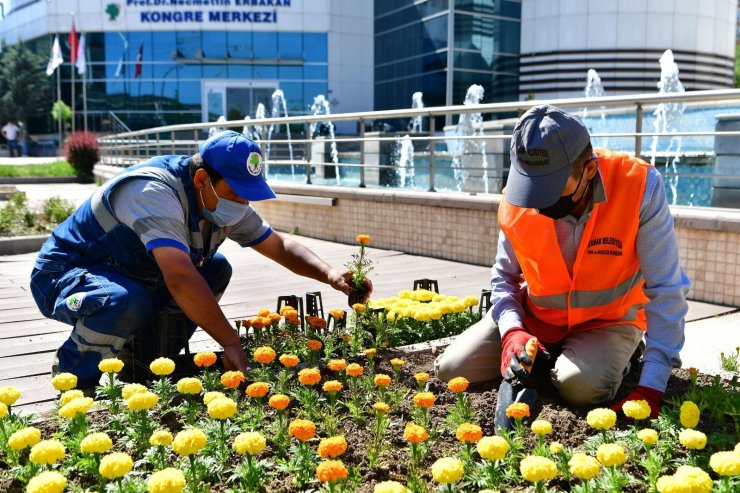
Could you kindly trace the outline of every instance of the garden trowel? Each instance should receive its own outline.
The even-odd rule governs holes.
[[[531,407],[535,402],[538,395],[536,390],[525,386],[525,384],[515,377],[512,381],[502,380],[498,392],[498,397],[494,420],[495,430],[502,428],[507,431],[512,429],[514,420],[506,415],[506,411],[512,403],[525,403]],[[533,365],[536,356],[538,347],[537,343],[537,339],[533,337],[525,344],[525,350]],[[520,363],[522,367],[528,374],[531,372],[532,366]]]

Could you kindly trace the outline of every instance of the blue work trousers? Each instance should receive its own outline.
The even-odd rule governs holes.
[[[159,311],[177,307],[164,283],[152,291],[141,283],[125,275],[105,267],[87,266],[58,271],[52,265],[47,270],[35,268],[31,277],[31,291],[41,312],[48,317],[74,326],[72,333],[57,352],[59,371],[77,375],[79,387],[97,385],[101,374],[97,366],[102,359],[115,357],[131,336],[140,335],[145,341],[153,340],[154,322]],[[230,280],[233,269],[221,253],[217,253],[198,270],[204,278],[216,297],[221,297]],[[189,323],[185,329],[189,333],[176,335],[177,340],[187,341],[195,329],[195,324]],[[152,344],[147,344],[148,348],[153,349]]]

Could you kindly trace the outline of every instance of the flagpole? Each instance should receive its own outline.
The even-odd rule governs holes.
[[[82,75],[83,99],[83,113],[84,131],[87,132],[88,128],[87,100],[86,82],[87,74],[87,69]]]
[[[61,105],[59,105],[58,110],[58,126],[59,140],[57,154],[59,154],[58,150],[62,148],[63,136],[63,118]],[[61,102],[61,79],[60,75],[61,71],[61,68],[56,69],[57,95],[57,102]]]
[[[75,85],[75,65],[73,60],[76,60],[76,52],[77,46],[70,47],[71,54],[70,55],[71,81],[71,100],[72,122],[72,132],[74,133],[76,129],[76,114],[75,116],[76,108]],[[74,12],[71,13],[72,19],[72,31],[75,31]],[[76,38],[76,31],[75,33],[75,40]]]

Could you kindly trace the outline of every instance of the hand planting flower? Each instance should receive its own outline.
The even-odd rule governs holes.
[[[345,453],[347,449],[347,442],[343,436],[332,436],[334,437],[325,438],[320,441],[318,448],[318,454],[323,459],[330,458],[334,459]]]
[[[69,373],[59,373],[52,378],[51,382],[53,387],[58,391],[65,391],[73,389],[77,386],[77,376],[73,374]]]
[[[344,483],[348,475],[348,471],[345,465],[339,460],[326,460],[319,464],[316,469],[316,478],[321,482],[327,483],[330,493],[336,491],[340,492],[344,490]],[[340,488],[337,490],[337,485]]]
[[[522,459],[520,463],[520,473],[524,479],[535,484],[536,491],[539,493],[544,491],[544,482],[553,479],[557,476],[557,467],[554,461],[548,458],[539,456],[534,456],[530,455]]]
[[[184,474],[181,470],[173,468],[166,468],[152,474],[147,481],[147,489],[148,493],[180,493],[186,484],[186,480]]]
[[[352,280],[350,294],[348,300],[348,304],[354,308],[354,305],[365,301],[372,288],[367,276],[374,268],[371,260],[366,257],[366,246],[371,240],[370,236],[363,234],[359,234],[356,238],[357,243],[359,244],[360,250],[358,254],[353,254],[351,261],[345,264],[352,276]]]
[[[700,418],[700,411],[697,405],[691,401],[686,401],[681,404],[680,410],[680,422],[683,427],[689,429],[693,429],[698,425]]]
[[[67,484],[67,480],[63,475],[56,471],[45,471],[30,479],[26,487],[26,493],[59,493],[63,492]]]
[[[434,462],[431,468],[432,476],[433,481],[445,487],[440,491],[446,491],[451,493],[455,491],[451,485],[458,482],[462,479],[464,472],[463,463],[457,459],[449,457],[443,457]]]

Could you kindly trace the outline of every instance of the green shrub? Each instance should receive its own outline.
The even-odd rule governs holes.
[[[75,211],[75,205],[69,201],[56,197],[51,197],[43,203],[41,212],[37,214],[29,210],[25,193],[17,192],[10,197],[7,203],[0,211],[0,237],[10,237],[48,233]]]
[[[68,200],[62,199],[59,197],[51,197],[44,202],[43,207],[43,215],[45,220],[53,226],[54,226],[62,222],[74,212],[76,208],[74,204]]]
[[[70,135],[65,147],[65,155],[67,160],[75,169],[78,176],[91,176],[94,166],[100,159],[99,147],[95,135],[89,132],[76,132]]]

